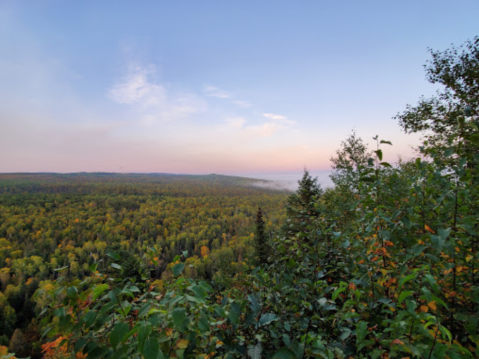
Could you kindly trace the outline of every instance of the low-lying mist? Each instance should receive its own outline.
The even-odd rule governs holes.
[[[296,191],[298,188],[298,182],[303,177],[304,172],[299,172],[276,173],[269,173],[257,174],[259,173],[245,175],[245,177],[266,180],[263,182],[257,182],[253,185],[263,188],[275,189],[280,190],[285,190]],[[309,172],[312,177],[317,177],[320,184],[323,189],[334,186],[331,180],[329,177],[332,171],[330,170],[313,170]]]

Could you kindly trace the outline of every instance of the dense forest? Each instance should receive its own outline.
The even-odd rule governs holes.
[[[332,159],[334,188],[322,189],[306,170],[296,193],[289,195],[244,185],[243,180],[220,177],[167,179],[157,187],[155,178],[127,179],[81,175],[72,179],[46,175],[2,179],[2,298],[2,330],[9,330],[2,354],[13,353],[18,357],[41,354],[45,358],[312,358],[477,358],[479,343],[479,38],[443,52],[430,51],[432,58],[426,66],[427,80],[444,88],[435,97],[421,99],[395,117],[404,132],[424,134],[415,159],[389,163],[382,160],[392,143],[375,135],[373,151],[353,132],[341,145]],[[33,318],[29,325],[24,318]]]
[[[162,281],[171,276],[171,265],[176,255],[188,252],[186,273],[189,277],[227,283],[244,266],[244,262],[253,256],[254,223],[259,205],[266,214],[265,233],[272,235],[285,220],[287,192],[262,188],[267,182],[236,177],[213,175],[206,176],[91,174],[9,174],[0,176],[0,320],[4,325],[0,326],[0,344],[8,346],[15,329],[20,329],[31,344],[30,353],[40,355],[40,333],[36,325],[35,304],[32,297],[37,289],[47,287],[61,275],[71,279],[82,279],[90,274],[90,266],[97,262],[99,271],[113,271],[111,253],[120,256],[121,273],[117,273],[121,278],[152,279]]]

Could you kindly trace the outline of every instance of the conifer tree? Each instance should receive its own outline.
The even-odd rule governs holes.
[[[319,214],[316,208],[317,199],[323,194],[323,192],[317,178],[313,178],[305,168],[302,179],[298,183],[299,186],[297,192],[293,194],[288,198],[287,209],[287,215],[290,220],[288,232],[292,231],[294,233],[298,232],[305,224],[310,223],[312,219],[317,218]]]
[[[268,261],[268,246],[267,237],[265,231],[265,223],[263,219],[263,214],[261,208],[258,208],[258,210],[255,222],[255,232],[254,243],[255,255],[258,265],[265,265]]]

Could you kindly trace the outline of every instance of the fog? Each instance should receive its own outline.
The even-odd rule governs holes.
[[[304,173],[303,171],[299,172],[271,173],[259,173],[247,174],[243,176],[246,177],[258,179],[262,179],[268,181],[268,182],[257,183],[256,186],[267,188],[276,189],[286,189],[292,191],[296,191],[298,188],[298,182],[302,177]],[[333,183],[329,177],[332,172],[331,170],[311,170],[309,172],[312,177],[318,178],[318,181],[322,188],[332,187]]]

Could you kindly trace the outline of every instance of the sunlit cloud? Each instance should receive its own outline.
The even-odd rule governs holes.
[[[166,92],[163,86],[150,81],[149,77],[155,73],[155,68],[153,65],[143,66],[136,65],[130,67],[127,74],[122,79],[122,80],[114,84],[108,91],[108,96],[113,100],[121,104],[140,104],[144,106],[148,106],[164,104],[166,101]]]
[[[227,99],[231,98],[231,94],[218,88],[214,86],[205,86],[204,89],[205,94],[210,97],[215,97],[223,99]]]
[[[207,106],[203,98],[191,93],[167,91],[166,86],[162,85],[155,77],[156,73],[156,68],[153,64],[143,66],[137,64],[129,66],[126,74],[107,91],[107,96],[112,100],[119,104],[131,106],[141,120],[144,125],[151,125],[159,120],[169,120],[187,117],[192,114],[205,110]]]
[[[286,117],[281,115],[270,113],[263,113],[263,116],[270,119],[277,120],[283,120],[287,119]]]
[[[286,125],[291,125],[296,123],[295,121],[291,120],[289,120],[286,116],[270,113],[263,113],[263,117],[273,120],[277,121],[279,123]]]

